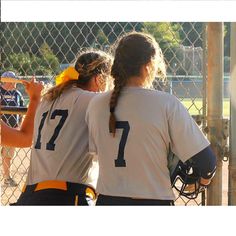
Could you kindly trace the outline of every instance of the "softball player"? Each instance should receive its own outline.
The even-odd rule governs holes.
[[[47,92],[38,108],[35,119],[34,138],[32,149],[30,165],[25,188],[16,205],[88,205],[87,198],[94,198],[94,192],[92,187],[88,185],[88,175],[92,162],[91,156],[87,155],[88,151],[88,129],[85,120],[85,115],[87,107],[91,99],[96,95],[95,91],[104,91],[106,88],[106,82],[110,73],[111,59],[107,54],[99,51],[88,51],[80,54],[74,66],[68,68],[59,75],[56,79],[57,85]]]
[[[21,106],[21,108],[24,104],[24,100],[22,94],[16,88],[16,83],[13,83],[5,82],[1,85],[0,89],[1,99],[1,105],[4,106],[13,106],[11,107]],[[2,161],[4,173],[4,186],[15,187],[17,186],[17,184],[10,174],[11,161],[14,157],[15,153],[15,148],[13,147],[3,146],[1,150],[2,157]],[[23,117],[17,114],[3,114],[1,118],[6,124],[13,128],[16,128],[20,126],[22,118]],[[5,71],[0,77],[17,79],[15,73],[11,71]]]
[[[38,82],[36,82],[34,78],[29,82],[27,81],[22,81],[22,82],[25,87],[26,92],[28,93],[30,100],[26,115],[25,116],[21,126],[18,128],[12,128],[7,125],[1,120],[1,145],[7,146],[10,147],[27,147],[31,146],[32,142],[33,131],[34,123],[34,118],[38,104],[39,104],[41,97],[41,92],[43,88],[43,87],[42,83]]]
[[[90,152],[97,154],[99,165],[99,175],[97,185],[98,199],[96,205],[173,205],[174,195],[171,187],[170,176],[167,166],[167,158],[169,147],[184,162],[192,158],[201,172],[202,184],[209,184],[214,172],[216,161],[209,147],[209,143],[180,101],[174,96],[147,88],[151,85],[157,73],[165,77],[165,66],[161,51],[156,41],[150,35],[133,32],[121,38],[116,49],[111,74],[114,78],[114,90],[93,98],[87,110],[86,119],[88,124],[90,141],[89,146]]]

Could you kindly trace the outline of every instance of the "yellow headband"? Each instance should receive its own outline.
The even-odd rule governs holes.
[[[63,71],[55,78],[56,84],[57,85],[64,83],[70,80],[78,80],[79,76],[79,74],[75,69],[75,68],[71,66],[69,67]]]

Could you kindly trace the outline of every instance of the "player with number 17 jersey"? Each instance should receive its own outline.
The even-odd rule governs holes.
[[[107,79],[110,72],[111,58],[108,54],[98,50],[89,50],[80,52],[74,65],[67,68],[56,77],[56,85],[48,90],[44,95],[36,113],[34,124],[33,143],[29,170],[25,186],[20,197],[15,205],[91,205],[96,196],[95,192],[92,186],[90,175],[93,163],[92,158],[88,153],[88,128],[85,119],[86,110],[90,101],[98,92],[102,92],[106,90],[109,79]]]
[[[91,160],[87,154],[88,146],[87,142],[88,138],[88,134],[87,127],[82,114],[85,112],[89,102],[95,94],[75,87],[73,92],[66,92],[52,104],[45,100],[39,105],[36,116],[34,131],[34,142],[32,148],[31,163],[27,180],[27,185],[31,185],[46,180],[62,180],[77,183],[84,183],[85,185],[88,175],[88,168],[91,164]],[[84,142],[82,141],[78,144],[78,140],[84,140]]]

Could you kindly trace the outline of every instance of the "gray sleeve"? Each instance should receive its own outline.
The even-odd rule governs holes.
[[[172,96],[169,105],[167,113],[169,114],[168,121],[170,140],[170,144],[172,152],[176,154],[180,160],[184,162],[208,146],[209,146],[209,142],[204,135],[190,115],[187,110],[182,104],[176,97]]]
[[[97,152],[97,148],[94,141],[93,133],[94,129],[93,130],[91,119],[95,119],[94,118],[92,115],[92,109],[93,111],[92,105],[92,101],[90,101],[90,102],[87,109],[86,113],[85,120],[88,126],[89,134],[89,151],[90,153],[94,153],[96,154]]]

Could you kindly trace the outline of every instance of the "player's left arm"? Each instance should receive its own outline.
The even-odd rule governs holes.
[[[34,122],[34,118],[38,104],[39,104],[39,100],[31,100],[24,120],[20,128],[18,129],[9,127],[9,126],[2,121],[1,122],[1,144],[4,145],[14,147],[26,147],[31,146],[33,133]]]
[[[213,152],[210,146],[207,147],[192,157],[190,159],[193,164],[194,167],[192,168],[196,168],[200,174],[201,176],[201,178],[200,183],[203,185],[209,185],[211,181],[211,180],[214,176],[216,169],[216,157]]]
[[[31,146],[32,142],[34,123],[34,119],[38,104],[40,103],[41,93],[41,92],[43,88],[42,84],[35,81],[35,79],[33,79],[29,82],[25,81],[23,83],[28,94],[29,94],[30,100],[29,106],[26,113],[25,118],[20,128],[21,129],[16,129],[8,127],[2,120],[1,123],[1,144],[3,145],[15,147],[26,147]]]

